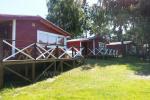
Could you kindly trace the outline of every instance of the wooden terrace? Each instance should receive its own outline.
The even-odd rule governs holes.
[[[0,41],[0,87],[3,87],[4,83],[4,76],[6,71],[14,74],[22,79],[31,83],[34,82],[38,81],[43,75],[43,74],[51,68],[53,69],[53,72],[59,71],[57,70],[58,68],[60,72],[63,72],[63,67],[64,65],[72,67],[74,67],[76,63],[79,58],[83,58],[82,53],[82,51],[79,51],[77,48],[73,47],[67,48],[67,47],[63,45],[53,44],[53,45],[41,43],[36,43],[30,42],[22,43],[24,46],[23,47],[18,45],[17,46],[18,41],[20,45],[21,43],[21,42],[25,42],[26,41],[7,40],[4,40]],[[38,64],[42,64],[46,64],[46,67],[41,71],[42,72],[37,74],[36,69],[38,65]],[[12,67],[16,65],[22,65],[18,67]],[[16,43],[15,47],[13,44],[14,41]],[[26,66],[30,64],[30,68]],[[25,65],[25,67],[21,67],[24,65]]]

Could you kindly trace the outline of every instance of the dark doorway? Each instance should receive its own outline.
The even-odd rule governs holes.
[[[1,41],[5,40],[10,43],[13,42],[11,40],[12,34],[11,36],[12,32],[12,21],[2,21],[4,22],[0,22],[0,41]],[[3,53],[3,58],[4,58],[10,55],[11,47],[7,45],[4,43],[2,43],[3,48],[2,55]]]
[[[3,21],[5,22],[0,22],[0,37],[3,39],[11,39],[12,27],[12,22],[10,21]]]
[[[88,42],[86,41],[82,42],[81,41],[81,46],[84,48],[82,52],[82,53],[85,57],[88,53]]]

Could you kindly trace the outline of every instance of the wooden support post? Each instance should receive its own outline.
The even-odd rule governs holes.
[[[35,78],[35,63],[32,63],[32,82],[34,82]]]
[[[72,56],[74,59],[74,47],[72,47]]]
[[[63,61],[60,61],[60,62],[61,74],[63,71]]]
[[[59,55],[59,48],[57,44],[56,49],[56,56],[58,59]]]
[[[28,65],[26,65],[25,68],[25,76],[28,77],[29,72]]]
[[[57,70],[56,66],[58,65],[56,65],[57,63],[55,60],[54,65],[54,75],[56,75]]]
[[[4,71],[2,62],[0,62],[0,88],[4,87],[3,86],[3,82],[4,78],[3,80],[4,75],[3,77]]]
[[[73,68],[74,68],[76,64],[75,63],[76,60],[73,60]]]
[[[3,59],[3,42],[1,36],[0,38],[0,88],[4,87],[3,86],[4,78],[4,70],[2,61]]]

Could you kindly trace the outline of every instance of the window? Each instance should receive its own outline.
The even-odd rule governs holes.
[[[64,45],[64,38],[62,37],[58,37],[57,40],[57,44]]]
[[[46,43],[47,43],[47,34],[44,34],[38,33],[38,41],[36,42],[43,43],[41,44]]]
[[[99,42],[99,48],[105,48],[105,43]]]
[[[46,43],[51,44],[57,44],[57,36],[49,35],[47,33],[48,42]]]
[[[65,40],[65,37],[60,35],[56,35],[56,34],[42,31],[38,31],[37,34],[37,42],[43,45],[43,46],[47,44],[52,45],[56,44],[60,45],[64,45],[65,43],[64,44]]]

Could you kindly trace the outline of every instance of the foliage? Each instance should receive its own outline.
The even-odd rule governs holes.
[[[150,5],[150,1],[148,0],[140,0],[138,10],[140,17],[140,19],[139,20],[141,25],[140,25],[142,30],[144,41],[142,42],[150,44],[150,32],[149,34],[150,30],[150,11],[149,13]],[[139,26],[138,24],[137,26]]]
[[[90,11],[90,7],[86,1],[87,0],[85,0],[82,6],[83,11],[84,13],[83,12],[84,16],[82,20],[82,26],[83,32],[84,34],[83,35],[85,34],[87,38],[88,31],[92,30],[91,29],[91,24]]]
[[[93,5],[91,8],[91,18],[93,22],[92,23],[92,31],[91,29],[92,33],[104,35],[106,33],[107,29],[106,25],[107,26],[106,12],[101,6],[97,5]]]
[[[128,34],[128,39],[132,39],[134,41],[139,44],[143,44],[148,43],[150,44],[150,33],[149,35],[150,29],[150,13],[149,11],[150,7],[149,9],[150,5],[150,1],[144,0],[139,0],[138,4],[137,4],[133,10],[134,14],[132,22],[133,22],[130,30],[129,29],[127,36]]]
[[[51,21],[60,27],[67,31],[71,33],[75,36],[76,36],[82,33],[81,25],[81,21],[83,17],[83,10],[82,12],[81,7],[78,3],[78,2],[73,1],[75,0],[49,0],[47,4],[48,10],[48,12],[47,19]]]
[[[132,16],[131,17],[131,12],[132,14],[130,7],[131,9],[132,3],[128,3],[123,0],[104,0],[104,6],[105,6],[108,18],[108,20],[112,27],[112,33],[117,36],[117,40],[119,41],[123,41],[124,39],[123,35],[125,35],[122,33],[126,32],[127,28],[128,29],[131,22],[130,20]]]

